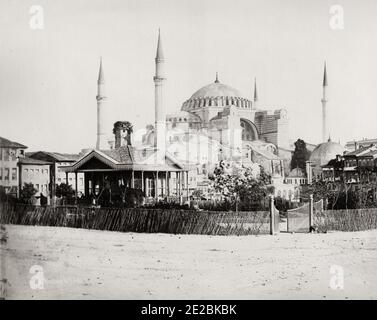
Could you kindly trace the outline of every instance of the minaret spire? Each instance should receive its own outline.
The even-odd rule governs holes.
[[[253,96],[254,104],[256,107],[258,100],[257,87],[256,78],[254,78],[254,94]]]
[[[162,47],[162,43],[161,38],[160,29],[159,27],[158,35],[158,39],[156,55],[156,62],[157,60],[161,61],[164,61],[164,55]]]
[[[218,74],[218,72],[216,72],[216,76],[215,83],[219,83]]]
[[[165,85],[166,77],[165,79],[164,64],[165,60],[162,47],[162,43],[160,30],[159,28],[157,47],[155,62],[155,74],[154,78],[155,88],[155,118],[154,147],[159,150],[165,153],[166,141],[166,112],[165,101],[164,97]]]
[[[328,135],[327,118],[327,114],[326,116],[327,110],[327,100],[328,102],[327,95],[327,91],[328,83],[326,66],[326,62],[325,60],[324,67],[322,90],[323,92],[321,101],[322,105],[322,142],[325,142]]]
[[[109,146],[106,145],[107,131],[106,132],[107,127],[106,114],[107,114],[106,109],[106,104],[107,98],[105,95],[105,81],[102,63],[102,58],[101,56],[100,61],[99,73],[97,83],[97,94],[96,98],[97,102],[97,132],[96,149],[105,149]]]
[[[102,57],[100,57],[100,64],[99,73],[98,80],[98,84],[106,82],[105,81],[104,74],[102,64]]]
[[[324,68],[323,83],[323,87],[328,86],[327,77],[326,64],[326,60],[324,64]]]

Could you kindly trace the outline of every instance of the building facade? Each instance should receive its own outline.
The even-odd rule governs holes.
[[[69,154],[53,152],[41,151],[36,151],[38,152],[27,153],[27,157],[37,160],[44,161],[50,163],[50,179],[51,183],[49,186],[49,194],[52,199],[55,195],[56,184],[57,185],[64,183],[70,185],[75,191],[77,187],[78,194],[82,194],[85,192],[84,183],[84,174],[79,174],[76,182],[76,176],[73,174],[66,174],[63,168],[71,165],[75,162],[80,158],[80,154]]]
[[[40,197],[47,197],[47,204],[51,203],[50,202],[50,167],[51,163],[26,157],[20,157],[18,162],[19,170],[19,189],[20,191],[25,184],[32,184],[37,191],[36,195],[36,204],[40,204]]]
[[[19,143],[11,141],[7,139],[0,137],[0,185],[4,188],[6,192],[17,196],[19,191],[19,172],[18,161],[19,157],[24,157],[25,151],[27,147]]]

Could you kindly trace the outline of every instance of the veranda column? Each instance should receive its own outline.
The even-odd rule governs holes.
[[[309,232],[312,232],[313,224],[314,205],[313,195],[311,193],[310,197],[309,208]]]
[[[189,173],[190,172],[186,171],[186,181],[187,195],[187,201],[189,197]]]
[[[78,198],[78,175],[76,171],[75,173],[75,204],[77,204]]]
[[[142,190],[145,194],[144,181],[144,171],[141,171],[141,182],[142,186],[141,184]]]
[[[272,195],[270,195],[269,203],[270,219],[270,235],[274,235],[275,234],[274,225],[274,221],[275,217],[274,212],[274,196]]]
[[[155,198],[157,201],[158,197],[158,173],[160,172],[156,171],[155,182]]]
[[[131,188],[134,189],[135,184],[134,183],[135,181],[134,170],[132,170],[131,175],[132,175],[131,178]]]
[[[176,191],[175,194],[176,192],[176,197],[178,197],[179,196],[178,191],[178,173],[176,170],[175,174],[176,182],[176,186],[175,187]]]
[[[168,171],[166,171],[165,174],[165,195],[168,196],[169,196],[169,192],[168,189],[169,191],[168,176]]]

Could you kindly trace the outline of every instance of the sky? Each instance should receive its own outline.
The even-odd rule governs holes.
[[[332,140],[343,143],[353,139],[377,138],[377,18],[377,0],[352,1],[254,0],[225,1],[221,0],[67,0],[63,1],[31,0],[1,0],[0,5],[0,136],[27,145],[29,151],[42,150],[64,152],[79,152],[82,148],[94,148],[96,139],[96,95],[99,60],[102,55],[109,109],[113,121],[126,120],[131,122],[136,130],[154,122],[154,65],[158,31],[160,27],[166,61],[166,107],[168,113],[174,113],[197,90],[215,80],[218,71],[220,81],[239,90],[251,100],[254,77],[257,77],[259,106],[267,109],[286,108],[290,121],[290,139],[300,138],[312,143],[321,142],[321,105],[323,65],[326,59],[328,76],[328,124]],[[33,29],[30,23],[34,16],[29,8],[38,4],[43,10],[43,29]],[[334,5],[340,5],[343,10],[344,26],[340,29],[334,29],[331,24],[335,13],[329,9]]]

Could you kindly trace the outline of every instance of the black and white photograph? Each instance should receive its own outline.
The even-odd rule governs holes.
[[[0,300],[126,300],[149,301],[135,311],[141,320],[146,315],[159,319],[195,315],[239,315],[239,307],[234,300],[377,300],[377,0],[304,0],[0,0]],[[188,301],[184,309],[171,305],[163,308],[152,301]],[[204,303],[190,305],[193,300]]]

